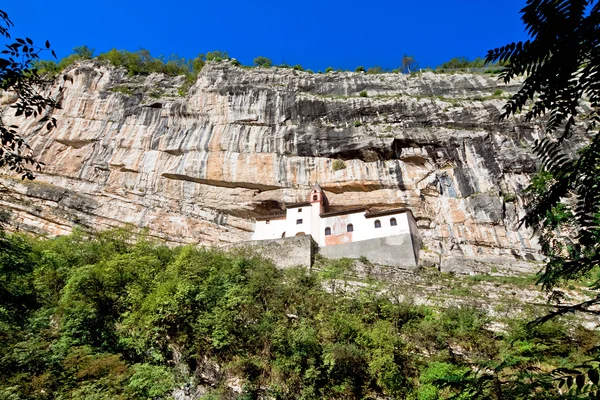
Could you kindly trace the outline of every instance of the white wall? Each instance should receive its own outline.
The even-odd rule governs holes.
[[[366,231],[370,237],[368,237],[369,239],[410,233],[410,229],[407,212],[402,212],[400,213],[365,219],[366,223]],[[391,226],[390,223],[391,218],[396,218],[397,226]],[[381,228],[375,228],[374,224],[377,219],[381,222]]]
[[[286,222],[285,229],[286,237],[296,236],[297,233],[302,232],[308,235],[311,234],[312,230],[311,205],[306,206],[291,208],[287,209]],[[302,219],[302,224],[297,224],[296,222],[298,219]],[[299,210],[303,210],[300,213]]]
[[[337,216],[322,218],[320,226],[321,230],[319,235],[318,242],[320,246],[324,246],[326,242],[325,235],[325,228],[329,226],[332,230],[332,235],[337,236],[346,233],[347,224],[352,223],[354,228],[352,235],[352,242],[396,235],[411,233],[407,212],[402,212],[378,217],[366,218],[364,212],[359,213],[355,213]],[[397,224],[396,226],[390,226],[390,219],[395,217]],[[377,219],[381,222],[381,228],[375,228],[374,224]],[[339,244],[344,243],[343,238]]]
[[[292,237],[301,232],[307,235],[312,235],[314,240],[318,241],[319,246],[333,245],[411,233],[419,235],[414,220],[409,212],[401,212],[394,214],[376,217],[365,218],[365,211],[348,214],[322,218],[318,216],[318,204],[304,206],[287,209],[285,219],[278,219],[270,220],[268,224],[264,220],[255,222],[255,229],[252,240],[279,239],[285,231],[285,237]],[[332,235],[326,239],[325,234],[325,227],[331,227]],[[351,235],[346,232],[349,223],[353,224],[354,230]],[[396,218],[397,226],[391,226],[389,222],[392,218]],[[381,228],[375,228],[374,224],[377,219],[381,222]],[[302,224],[297,224],[297,219],[302,219]]]
[[[364,211],[354,213],[336,216],[322,218],[320,224],[320,232],[317,240],[320,246],[325,246],[326,241],[325,236],[325,231],[326,227],[330,227],[332,231],[332,235],[335,236],[346,234],[347,224],[353,224],[354,230],[352,233],[352,241],[361,240],[365,240],[360,238],[365,234],[360,230],[364,223]],[[339,243],[345,242],[343,241]]]
[[[254,232],[252,236],[252,240],[256,240],[277,239],[282,237],[282,233],[285,231],[286,225],[286,219],[275,219],[269,221],[268,225],[265,220],[260,220],[255,222]]]

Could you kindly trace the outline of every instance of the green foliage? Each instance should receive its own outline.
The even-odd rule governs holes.
[[[133,393],[136,398],[162,398],[170,392],[175,386],[175,381],[172,372],[165,367],[146,364],[137,364],[133,366],[134,372],[131,377],[128,384],[128,388]]]
[[[131,52],[113,49],[105,53],[100,54],[97,59],[108,62],[115,67],[121,67],[125,68],[129,76],[138,75],[146,75],[152,73],[163,73],[172,76],[189,74],[194,66],[190,65],[195,61],[188,62],[184,59],[173,54],[168,60],[163,57],[157,58],[153,57],[148,50],[142,49],[136,52]]]
[[[580,279],[599,264],[600,223],[600,173],[600,137],[597,132],[600,115],[600,88],[597,77],[600,65],[597,31],[600,8],[596,1],[570,0],[555,2],[543,0],[531,0],[522,10],[522,19],[532,40],[515,43],[488,51],[486,62],[505,63],[505,68],[499,76],[507,83],[521,75],[526,76],[522,86],[510,99],[504,107],[503,118],[520,112],[524,107],[529,106],[524,118],[529,121],[549,113],[545,126],[545,136],[535,144],[534,151],[541,162],[541,174],[533,180],[529,190],[525,223],[539,234],[541,246],[549,261],[539,280],[547,290],[564,280]],[[585,115],[581,114],[580,102],[586,99],[590,100]],[[592,302],[585,302],[573,309],[583,310],[600,299],[596,297]]]
[[[133,90],[129,87],[125,85],[120,85],[112,88],[108,89],[108,91],[113,92],[125,94],[125,95],[130,96],[134,94]]]
[[[470,69],[479,69],[485,67],[485,60],[479,57],[471,61],[465,57],[455,57],[450,60],[439,65],[436,69],[444,71],[445,70],[461,70],[466,71]]]
[[[333,67],[328,67],[325,69],[325,73],[333,72],[334,71]]]
[[[85,45],[83,45],[73,48],[73,54],[63,58],[57,63],[51,60],[38,60],[34,63],[34,67],[41,73],[51,76],[55,76],[62,71],[73,64],[82,60],[92,59],[95,49],[91,49]]]
[[[332,166],[332,167],[334,171],[338,171],[346,168],[346,165],[344,161],[342,160],[337,159],[333,161]]]
[[[265,68],[269,68],[272,66],[272,62],[269,58],[261,56],[257,57],[253,60],[254,65],[260,67]]]
[[[359,94],[360,97],[368,97],[367,91],[366,90],[362,90]]]
[[[382,67],[380,66],[375,66],[367,69],[366,73],[369,74],[380,74],[384,72]]]
[[[2,56],[0,58],[0,91],[13,93],[17,100],[4,110],[0,110],[0,168],[6,167],[23,178],[34,179],[34,175],[30,168],[40,170],[43,164],[36,160],[30,147],[19,133],[19,127],[15,125],[5,125],[1,115],[9,109],[15,111],[15,117],[38,118],[38,123],[42,123],[46,130],[50,130],[56,127],[56,120],[48,115],[47,109],[60,108],[55,96],[48,96],[44,92],[51,82],[35,68],[42,53],[48,51],[56,58],[54,51],[50,49],[50,43],[46,41],[44,47],[36,46],[31,38],[17,38],[11,43],[10,29],[14,26],[6,12],[0,10],[0,38],[3,42]],[[61,85],[59,92],[63,90]]]
[[[223,51],[216,50],[216,51],[207,52],[206,55],[206,61],[210,61],[217,62],[224,60],[229,59],[229,56],[227,52]]]
[[[56,62],[52,60],[36,60],[32,62],[32,67],[37,70],[40,75],[56,76],[61,70]]]
[[[199,371],[217,364],[221,372],[210,383],[215,389],[205,398],[223,398],[227,395],[226,380],[235,376],[243,387],[242,398],[269,397],[283,399],[346,398],[490,398],[494,393],[494,378],[508,394],[523,390],[521,375],[513,379],[508,371],[527,372],[528,365],[543,364],[546,371],[556,367],[571,368],[584,357],[581,352],[599,344],[598,334],[580,328],[574,331],[555,321],[529,329],[524,323],[510,320],[505,334],[499,335],[488,330],[489,318],[480,308],[456,307],[436,310],[398,301],[393,287],[381,292],[370,286],[352,286],[354,260],[317,258],[314,267],[318,274],[302,268],[279,270],[270,262],[244,251],[229,253],[190,246],[171,248],[153,242],[142,233],[125,229],[92,234],[78,230],[67,236],[46,240],[3,234],[0,243],[0,294],[3,300],[0,315],[0,396],[7,398],[133,399],[166,398],[177,388],[193,382]],[[551,381],[537,376],[549,396],[558,393]],[[473,365],[486,365],[474,371]]]
[[[74,54],[80,58],[81,59],[89,59],[93,58],[93,55],[95,51],[95,49],[91,49],[85,45],[83,45],[73,48]]]
[[[299,64],[293,66],[293,70],[302,71],[304,71],[304,68]]]
[[[414,70],[418,69],[418,64],[414,56],[415,55],[410,55],[404,54],[401,61],[401,71],[404,73],[410,74]]]
[[[355,70],[355,72],[365,72],[365,68],[362,66],[358,66]]]

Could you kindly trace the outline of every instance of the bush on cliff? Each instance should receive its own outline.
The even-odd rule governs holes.
[[[257,57],[253,60],[255,66],[265,68],[269,68],[272,66],[272,62],[269,58],[261,56]]]

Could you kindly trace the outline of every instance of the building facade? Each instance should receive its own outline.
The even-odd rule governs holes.
[[[320,247],[333,246],[381,238],[403,235],[411,238],[417,235],[416,223],[410,210],[402,209],[389,210],[377,212],[370,212],[366,208],[329,212],[325,212],[323,193],[318,183],[311,191],[306,202],[290,204],[286,205],[286,214],[272,215],[256,218],[253,240],[264,240],[305,235],[311,235]]]

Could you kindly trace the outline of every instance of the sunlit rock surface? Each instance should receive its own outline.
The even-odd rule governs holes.
[[[1,205],[12,210],[13,229],[56,235],[66,233],[76,225],[102,229],[127,223],[148,228],[150,234],[174,242],[222,245],[251,239],[253,217],[280,211],[286,202],[304,201],[311,186],[317,181],[325,191],[331,210],[368,206],[377,209],[408,207],[414,212],[424,244],[422,262],[445,265],[450,260],[497,260],[504,263],[539,258],[532,234],[517,225],[522,214],[520,194],[535,167],[529,149],[540,128],[517,120],[497,121],[506,97],[517,89],[486,75],[421,73],[414,75],[345,73],[312,74],[288,69],[244,69],[225,62],[207,64],[186,96],[177,94],[183,80],[154,74],[146,77],[127,77],[126,72],[91,60],[64,71],[71,79],[62,96],[62,109],[54,112],[59,128],[47,133],[38,121],[14,119],[10,110],[5,113],[5,122],[18,124],[45,166],[33,182],[2,176]],[[14,99],[5,93],[0,103],[6,108]]]

